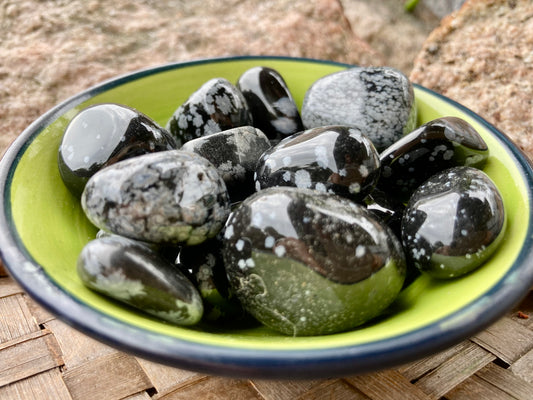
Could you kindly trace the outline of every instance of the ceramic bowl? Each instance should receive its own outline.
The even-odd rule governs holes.
[[[85,288],[76,273],[76,260],[83,246],[96,235],[96,230],[87,220],[79,204],[62,183],[57,166],[58,146],[67,123],[77,112],[91,104],[103,102],[117,102],[136,108],[164,126],[176,107],[205,82],[213,77],[224,77],[233,82],[247,69],[260,65],[276,69],[283,75],[299,107],[307,89],[319,77],[350,67],[342,64],[315,60],[272,57],[240,57],[171,64],[118,77],[76,95],[47,112],[24,131],[5,153],[0,166],[0,245],[2,259],[12,277],[41,305],[77,329],[108,344],[139,356],[178,367],[216,375],[270,378],[322,378],[362,373],[390,367],[429,355],[461,341],[482,330],[505,314],[527,294],[533,282],[533,230],[531,222],[532,169],[526,158],[508,138],[472,111],[432,91],[414,85],[420,124],[445,115],[463,118],[475,127],[488,144],[491,154],[485,170],[502,193],[508,220],[506,236],[497,253],[484,265],[473,273],[455,280],[443,282],[421,276],[405,289],[386,315],[349,332],[314,337],[286,337],[263,327],[177,327],[155,319],[103,297]]]

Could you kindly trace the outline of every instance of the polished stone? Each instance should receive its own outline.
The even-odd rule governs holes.
[[[140,156],[114,164],[92,176],[88,182],[82,195],[82,207],[90,221],[99,228],[116,234],[143,241],[168,244],[198,244],[216,235],[223,226],[230,211],[229,197],[224,182],[213,165],[199,155],[179,150],[173,150]]]
[[[261,155],[271,147],[270,141],[262,131],[250,126],[244,126],[231,129],[205,136],[189,141],[182,146],[180,150],[194,152],[209,160],[217,169],[225,183],[232,202],[240,201],[255,191],[254,176],[256,165]]]
[[[275,186],[289,186],[337,194],[357,200],[363,199],[374,187],[379,176],[379,155],[371,142],[358,129],[342,126],[328,126],[307,130],[288,137],[264,153],[257,165],[255,181],[257,190]]]
[[[503,200],[499,191],[492,181],[484,172],[472,167],[454,167],[434,175],[418,188],[409,201],[402,222],[402,241],[409,262],[414,264],[421,271],[437,278],[447,279],[461,276],[481,266],[496,250],[505,233],[506,217]]]
[[[132,108],[117,104],[97,104],[81,110],[70,122],[66,128],[61,141],[58,154],[58,164],[60,173],[64,183],[75,196],[80,196],[88,179],[99,170],[118,161],[144,154],[160,151],[175,149],[177,145],[170,134],[147,116]]]
[[[373,318],[385,310],[397,296],[403,284],[406,272],[404,255],[399,241],[386,225],[376,218],[362,206],[340,196],[290,187],[276,187],[263,190],[245,200],[231,215],[225,227],[223,254],[230,285],[245,308],[260,322],[287,335],[320,335],[348,330]]]
[[[253,120],[244,96],[231,82],[223,78],[214,78],[207,81],[199,88],[182,104],[176,110],[167,123],[166,128],[175,138],[179,147],[190,140],[210,134],[241,126],[253,125]]]
[[[490,153],[488,147],[483,139],[475,129],[465,120],[455,117],[443,117],[428,122],[400,139],[380,154],[381,168],[381,175],[377,186],[392,198],[402,201],[407,201],[416,188],[431,176],[443,170],[456,166],[468,166],[482,169],[485,165]]]
[[[398,70],[388,67],[354,67],[349,69],[330,74],[316,81],[307,91],[304,98],[301,113],[305,129],[327,125],[347,125],[358,129],[372,141],[378,151],[382,151],[416,127],[417,111],[413,88],[408,78]]]
[[[278,141],[297,132],[304,130],[300,114],[298,109],[287,85],[280,73],[272,68],[258,66],[245,71],[239,78],[237,84],[237,88],[241,91],[245,98],[252,114],[254,126],[260,129],[273,141]]]
[[[244,310],[241,304],[229,286],[223,259],[222,250],[223,243],[221,239],[217,237],[195,246],[183,246],[179,254],[178,263],[179,268],[187,274],[201,295],[204,305],[204,315],[203,320],[207,322],[215,322],[219,325],[226,323],[244,323],[246,318],[251,318]]]
[[[78,274],[83,283],[91,289],[157,317],[177,325],[193,325],[199,322],[203,314],[203,307],[202,300],[198,292],[191,282],[173,265],[161,258],[147,246],[129,239],[115,235],[91,240],[83,249],[78,258],[77,267]]]

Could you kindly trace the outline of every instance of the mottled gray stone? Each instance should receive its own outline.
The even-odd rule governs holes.
[[[271,147],[270,141],[262,131],[251,126],[244,126],[223,131],[189,141],[182,146],[181,150],[197,153],[211,162],[216,168],[226,185],[232,201],[242,200],[248,195],[254,192],[255,188],[253,179],[256,165],[261,155]]]
[[[302,106],[302,118],[305,129],[328,125],[345,125],[357,128],[370,139],[379,152],[389,146],[405,134],[413,130],[416,124],[416,109],[413,88],[407,77],[398,70],[387,67],[356,67],[328,75],[316,81],[307,91]]]
[[[190,140],[236,127],[250,125],[254,123],[245,98],[235,86],[225,78],[213,78],[204,83],[201,87],[194,91],[186,101],[178,107],[167,123],[166,127],[174,137],[179,146]]]
[[[135,157],[112,165],[96,173],[88,182],[82,196],[82,206],[88,218],[98,228],[137,240],[159,243],[175,243],[198,244],[216,235],[224,224],[229,212],[229,197],[224,182],[212,164],[204,158],[196,154],[177,150],[171,150]]]

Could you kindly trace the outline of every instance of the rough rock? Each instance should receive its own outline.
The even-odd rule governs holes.
[[[3,1],[0,10],[0,133],[0,151],[4,149],[24,128],[45,111],[78,92],[113,76],[169,62],[221,56],[259,54],[319,58],[363,65],[381,65],[384,59],[366,43],[353,33],[339,0],[303,0],[247,1],[229,0],[185,1],[117,0],[110,2],[101,0],[47,1]]]
[[[415,61],[410,79],[454,99],[479,114],[509,136],[531,157],[533,156],[533,64],[533,2],[529,0],[469,0],[458,11],[443,19],[442,24],[429,35]]]
[[[436,17],[438,18],[442,18],[446,16],[456,10],[460,8],[465,1],[466,0],[422,0],[419,7],[424,7]]]
[[[404,8],[405,0],[342,0],[346,17],[350,22],[352,29],[357,36],[364,40],[383,56],[385,63],[384,65],[396,68],[408,75],[411,71],[414,59],[420,50],[424,41],[433,29],[438,25],[440,18],[434,15],[424,2],[419,4],[413,13],[406,12]],[[442,0],[434,0],[434,2],[442,2]]]

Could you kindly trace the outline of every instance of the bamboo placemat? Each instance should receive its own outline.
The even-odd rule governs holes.
[[[237,400],[334,399],[389,400],[408,399],[516,399],[533,400],[533,291],[528,295],[521,304],[483,332],[438,354],[400,367],[362,376],[355,376],[337,379],[299,381],[279,381],[232,379],[206,375],[165,366],[129,355],[102,344],[71,328],[37,305],[8,275],[0,263],[0,399],[76,399],[132,399],[226,399]]]

